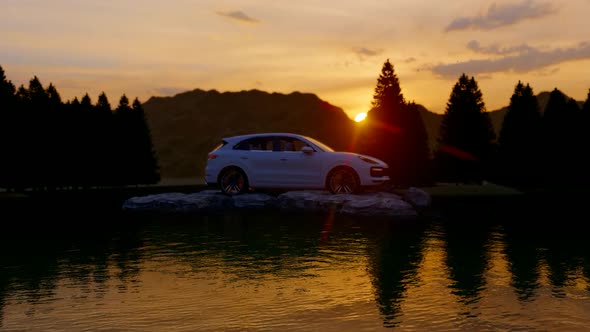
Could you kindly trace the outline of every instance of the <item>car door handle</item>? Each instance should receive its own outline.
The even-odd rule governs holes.
[[[280,161],[286,161],[289,159],[283,158],[281,158]]]
[[[247,157],[240,157],[240,159],[246,160],[249,158]]]

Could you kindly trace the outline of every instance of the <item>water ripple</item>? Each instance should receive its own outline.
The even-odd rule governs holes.
[[[437,220],[426,224],[366,223],[361,220],[336,220],[327,232],[322,218],[281,217],[245,214],[240,216],[193,217],[185,222],[170,223],[166,218],[122,232],[118,230],[91,236],[87,234],[57,241],[3,244],[0,260],[0,330],[55,331],[245,331],[373,331],[394,329],[401,331],[432,330],[457,331],[540,330],[579,331],[590,325],[590,269],[590,251],[587,246],[571,244],[567,239],[550,238],[540,233],[531,234],[509,225],[483,223],[457,224]]]

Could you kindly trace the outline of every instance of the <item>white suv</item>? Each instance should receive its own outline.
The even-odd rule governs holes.
[[[250,188],[271,189],[326,189],[334,193],[355,193],[364,187],[379,186],[389,181],[388,164],[378,159],[360,154],[345,152],[337,152],[326,145],[312,138],[292,133],[261,133],[223,138],[220,144],[209,153],[205,170],[205,180],[208,185],[218,186],[226,194],[233,195],[248,192]]]

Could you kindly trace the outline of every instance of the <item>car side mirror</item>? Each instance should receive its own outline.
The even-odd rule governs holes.
[[[301,148],[301,151],[305,154],[312,154],[314,152],[313,148],[312,148],[309,146],[305,146]]]

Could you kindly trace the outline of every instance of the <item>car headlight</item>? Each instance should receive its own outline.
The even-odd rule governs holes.
[[[370,164],[377,164],[379,163],[375,160],[374,159],[363,156],[359,156],[359,157],[361,160]]]

